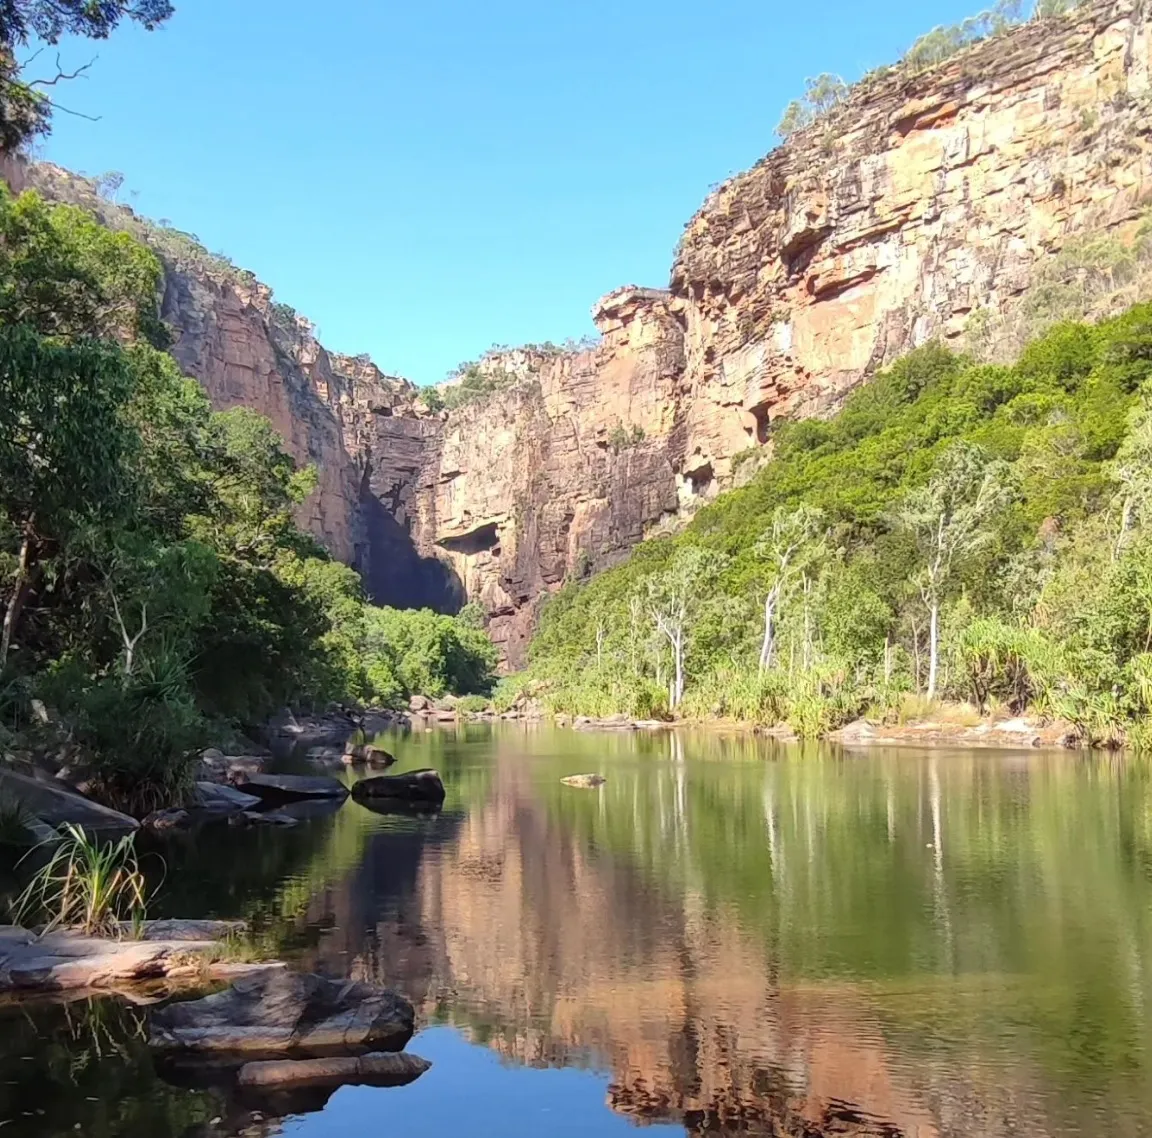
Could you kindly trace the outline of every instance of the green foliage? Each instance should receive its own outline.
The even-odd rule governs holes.
[[[1144,665],[1152,637],[1152,305],[1139,305],[1095,326],[1063,322],[1029,344],[1013,366],[981,364],[929,343],[854,391],[836,416],[781,425],[772,458],[745,484],[702,508],[682,534],[643,542],[625,563],[583,582],[569,582],[545,607],[522,684],[547,705],[578,713],[605,714],[637,707],[637,690],[667,691],[674,677],[673,650],[653,619],[652,603],[687,555],[717,559],[692,577],[697,585],[685,623],[683,715],[724,715],[816,733],[869,706],[883,711],[928,686],[932,654],[932,609],[937,615],[937,695],[979,704],[1065,716],[1090,739],[1112,740],[1150,714]],[[768,601],[772,601],[772,648],[763,664]]]
[[[515,386],[518,381],[518,376],[502,367],[481,360],[462,364],[448,381],[436,388],[426,389],[423,397],[432,410],[442,409],[455,410],[468,405],[486,401],[495,393]]]
[[[299,470],[268,421],[245,409],[214,413],[201,389],[150,342],[159,274],[156,259],[127,234],[104,230],[78,210],[0,194],[0,694],[0,719],[5,730],[23,730],[33,693],[58,710],[88,769],[89,783],[106,801],[139,814],[181,800],[190,790],[195,759],[214,723],[255,724],[279,707],[349,699],[393,703],[410,692],[485,691],[494,665],[494,652],[474,609],[457,620],[432,614],[392,613],[366,606],[356,574],[331,560],[296,524],[297,511],[316,485],[313,470]]]
[[[15,905],[17,923],[26,925],[35,921],[45,933],[58,928],[75,929],[92,936],[119,937],[125,924],[138,929],[145,918],[148,899],[148,889],[137,859],[133,833],[112,844],[88,837],[79,826],[67,822],[61,830],[61,841],[52,845],[48,860],[35,874]]]
[[[32,37],[54,45],[64,36],[79,36],[105,40],[123,20],[132,20],[151,30],[167,20],[174,10],[169,0],[0,0],[0,149],[12,151],[32,136],[48,129],[51,104],[40,88],[55,84],[62,76],[25,79],[16,65],[17,50],[27,45]]]
[[[776,129],[777,136],[786,141],[796,132],[807,127],[827,114],[846,98],[850,89],[840,77],[829,73],[806,79],[804,95],[787,106]]]

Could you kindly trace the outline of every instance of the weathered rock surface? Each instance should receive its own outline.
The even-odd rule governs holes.
[[[278,803],[305,799],[322,798],[344,799],[348,794],[348,788],[331,777],[269,774],[257,774],[249,777],[239,784],[239,789],[266,802]]]
[[[21,804],[42,823],[54,828],[67,823],[74,823],[89,832],[110,835],[131,833],[140,827],[135,819],[92,801],[66,789],[56,782],[28,777],[0,767],[0,793]]]
[[[865,719],[858,719],[829,734],[827,740],[849,747],[874,746],[944,746],[1005,749],[1074,747],[1078,744],[1072,725],[1064,721],[1044,722],[1021,717],[1007,719],[984,719],[977,723],[951,722],[946,719],[929,719],[899,724],[891,724]]]
[[[109,940],[67,931],[54,932],[38,939],[32,932],[10,926],[0,926],[0,992],[48,992],[95,988],[111,988],[135,982],[191,973],[211,974],[211,963],[221,948],[214,937],[206,940],[188,939],[195,929],[189,928],[171,939],[158,939],[158,935],[139,940]]]
[[[422,769],[390,776],[378,776],[360,780],[352,786],[352,796],[357,801],[379,799],[395,800],[412,803],[424,803],[441,804],[445,797],[445,789],[438,772],[432,769]]]
[[[368,361],[328,353],[305,321],[273,304],[269,290],[244,273],[166,252],[165,317],[177,331],[174,355],[219,406],[249,405],[269,416],[296,456],[318,467],[319,489],[302,509],[302,519],[337,556],[358,568],[378,601],[451,607],[466,596],[481,602],[509,662],[520,662],[539,602],[567,578],[613,564],[644,536],[683,519],[735,479],[734,455],[768,444],[773,423],[786,417],[826,413],[873,371],[932,337],[955,340],[974,311],[1010,312],[1027,290],[1038,267],[1082,232],[1133,238],[1152,190],[1152,123],[1147,112],[1152,62],[1147,6],[1126,0],[1096,0],[1067,18],[1031,22],[917,76],[899,68],[859,86],[835,113],[715,190],[686,228],[666,290],[626,286],[605,296],[593,309],[600,345],[580,353],[517,350],[486,359],[481,367],[517,378],[497,399],[432,414],[412,385],[381,373]],[[18,174],[59,197],[82,201],[114,223],[127,224],[128,211],[101,201],[88,184],[49,166]]]
[[[176,1003],[152,1013],[149,1044],[159,1052],[213,1052],[305,1056],[345,1055],[363,1051],[401,1051],[412,1035],[415,1014],[410,1003],[392,991],[357,982],[332,980],[309,974],[270,971],[242,979],[225,991],[193,1001]]]
[[[350,1085],[399,1086],[412,1082],[431,1067],[431,1062],[406,1052],[371,1052],[363,1056],[297,1060],[275,1060],[251,1062],[241,1067],[236,1080],[240,1086],[261,1088],[307,1086],[330,1087]]]

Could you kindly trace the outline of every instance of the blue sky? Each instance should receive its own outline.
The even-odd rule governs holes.
[[[922,32],[974,10],[962,0],[891,0],[879,6],[828,0],[816,7],[759,0],[419,0],[401,5],[390,0],[176,0],[177,14],[164,29],[151,34],[127,27],[103,44],[65,43],[66,68],[98,55],[89,78],[56,90],[61,102],[100,119],[96,123],[58,113],[53,134],[38,147],[42,157],[91,174],[117,169],[127,176],[122,198],[153,218],[167,218],[262,277],[281,299],[314,320],[326,345],[350,353],[368,351],[383,369],[429,384],[492,345],[577,337],[593,330],[589,309],[598,296],[624,283],[664,286],[681,229],[713,185],[767,153],[783,105],[802,90],[805,76],[832,70],[849,79],[896,57]]]

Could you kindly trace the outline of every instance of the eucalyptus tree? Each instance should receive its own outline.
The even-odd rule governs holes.
[[[992,520],[1010,501],[1014,492],[1011,468],[1004,462],[990,460],[982,448],[969,443],[959,443],[944,453],[927,484],[907,494],[897,509],[897,523],[914,536],[920,559],[916,582],[929,615],[929,673],[926,697],[936,698],[939,654],[939,622],[941,601],[959,559],[973,556],[988,546],[993,539]]]
[[[693,624],[702,611],[713,599],[717,579],[726,564],[726,558],[718,552],[696,545],[686,545],[676,552],[662,571],[652,576],[646,583],[646,601],[649,614],[659,635],[667,641],[672,654],[673,672],[669,694],[670,707],[676,708],[682,700],[686,681],[685,658],[688,640]]]
[[[770,523],[755,544],[753,552],[763,568],[765,591],[763,607],[763,630],[758,668],[763,671],[771,666],[775,645],[775,624],[781,603],[792,587],[827,550],[822,536],[824,515],[821,510],[802,504],[791,512],[779,507],[773,513]]]

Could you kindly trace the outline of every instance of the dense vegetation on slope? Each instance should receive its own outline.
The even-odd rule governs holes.
[[[1013,366],[979,363],[931,343],[911,354],[852,395],[835,418],[782,424],[775,435],[773,457],[748,486],[722,495],[677,536],[646,541],[625,564],[584,583],[570,583],[547,606],[531,649],[529,669],[505,693],[532,686],[554,710],[590,714],[722,714],[763,722],[788,721],[802,732],[817,734],[866,710],[895,707],[911,692],[1067,716],[1097,742],[1147,732],[1152,703],[1152,305],[1143,304],[1098,325],[1061,322],[1028,346]]]
[[[495,662],[494,650],[474,619],[377,609],[365,604],[355,572],[331,560],[294,522],[295,509],[315,484],[312,472],[298,470],[267,421],[244,409],[213,413],[203,392],[163,350],[169,335],[156,316],[161,265],[133,236],[106,230],[78,208],[48,205],[32,192],[15,199],[0,186],[0,684],[0,733],[30,728],[38,699],[57,715],[107,798],[141,808],[179,796],[190,776],[189,756],[204,745],[211,724],[255,722],[281,705],[349,698],[388,704],[411,692],[483,691]]]

